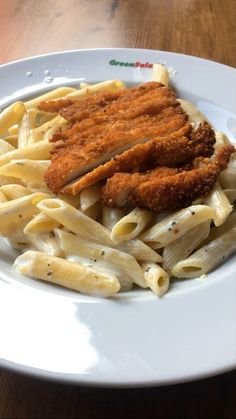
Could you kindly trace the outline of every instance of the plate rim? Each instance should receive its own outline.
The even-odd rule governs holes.
[[[150,49],[140,48],[128,48],[116,47],[114,48],[90,48],[80,49],[62,50],[49,53],[35,55],[18,59],[16,60],[9,61],[0,65],[0,69],[6,67],[10,65],[32,60],[39,58],[45,58],[49,56],[61,55],[71,53],[85,52],[106,51],[138,51],[142,52],[143,51],[152,53],[154,52],[174,55],[203,61],[216,64],[220,66],[235,70],[236,72],[236,67],[230,66],[229,65],[206,58],[194,55],[184,54],[182,53],[163,50]]]

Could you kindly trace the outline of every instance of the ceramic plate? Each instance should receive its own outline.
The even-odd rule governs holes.
[[[81,295],[71,291],[18,275],[11,267],[17,253],[1,239],[0,244],[0,362],[1,366],[33,375],[68,382],[90,385],[123,386],[141,386],[170,384],[206,377],[233,369],[236,363],[236,260],[235,256],[202,279],[179,281],[174,282],[169,292],[162,298],[157,298],[149,291],[136,290],[121,294],[109,300]],[[17,99],[24,99],[62,85],[78,86],[81,81],[90,83],[117,78],[130,85],[150,80],[152,62],[164,63],[170,71],[172,83],[180,97],[191,100],[209,119],[217,129],[225,132],[232,141],[236,136],[236,105],[235,101],[236,81],[235,69],[213,62],[189,56],[159,51],[131,49],[101,49],[97,50],[71,51],[30,58],[4,65],[0,69],[0,106],[3,107]]]

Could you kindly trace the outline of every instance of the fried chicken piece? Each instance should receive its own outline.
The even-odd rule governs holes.
[[[226,169],[230,159],[231,154],[235,152],[235,147],[232,145],[225,145],[218,149],[217,153],[213,161],[196,169],[191,170],[164,177],[158,176],[152,180],[145,181],[140,184],[130,188],[129,193],[124,195],[120,182],[123,187],[123,182],[122,175],[124,176],[127,183],[127,174],[118,174],[109,179],[106,184],[102,189],[102,200],[104,205],[112,207],[137,207],[146,208],[157,212],[175,210],[189,206],[197,198],[208,193],[213,187],[219,174]]]
[[[176,168],[164,167],[166,166],[156,168],[143,173],[138,172],[136,173],[117,173],[110,179],[112,180],[111,185],[112,190],[113,188],[113,193],[117,195],[117,202],[119,207],[126,207],[127,203],[129,200],[129,194],[142,183],[154,180],[158,178],[164,178],[168,176],[172,176],[177,174],[184,170],[189,170],[186,164],[183,168]]]
[[[142,145],[137,145],[130,149],[115,157],[111,160],[95,169],[79,179],[63,188],[63,192],[75,195],[80,192],[83,188],[90,186],[113,175],[118,172],[133,172],[144,171],[150,168],[158,166],[177,166],[193,159],[198,156],[208,157],[212,155],[214,150],[213,146],[215,142],[215,134],[208,123],[203,123],[196,131],[191,133],[188,138],[184,136],[181,137],[177,134],[184,132],[183,128],[180,128],[180,131],[168,136],[156,138]],[[188,135],[192,127],[185,126]]]
[[[40,110],[48,112],[59,112],[69,121],[74,122],[78,118],[74,116],[79,112],[88,111],[92,112],[100,111],[119,98],[120,105],[128,100],[136,101],[152,91],[161,88],[158,92],[158,94],[162,94],[176,96],[170,89],[166,89],[161,83],[155,82],[150,82],[130,89],[125,88],[112,92],[103,91],[94,93],[89,93],[85,96],[76,98],[68,97],[46,101],[42,101],[38,106]]]
[[[167,88],[156,82],[151,82],[135,88],[125,89],[115,93],[98,93],[72,103],[66,102],[64,108],[62,103],[60,113],[71,123],[66,128],[57,132],[50,141],[54,142],[52,162],[45,174],[45,179],[48,186],[53,192],[58,193],[62,187],[74,179],[92,170],[96,167],[108,161],[113,157],[120,154],[136,145],[145,143],[158,136],[165,136],[181,130],[190,132],[191,126],[188,121],[188,117],[184,112],[171,89]],[[50,103],[42,103],[39,109],[49,109]],[[55,112],[55,103],[51,109]]]

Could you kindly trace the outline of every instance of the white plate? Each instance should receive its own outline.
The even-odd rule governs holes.
[[[204,279],[175,282],[165,297],[159,300],[148,291],[133,291],[119,295],[111,300],[88,297],[31,279],[24,278],[11,271],[11,265],[17,253],[1,240],[0,245],[0,357],[2,366],[33,375],[82,384],[126,386],[170,384],[205,377],[233,369],[236,364],[236,261],[235,256]],[[218,130],[222,130],[233,140],[236,136],[236,105],[235,101],[236,75],[233,68],[198,58],[160,51],[125,49],[103,49],[65,52],[36,57],[4,65],[0,69],[0,81],[1,107],[12,101],[60,85],[76,85],[82,81],[91,83],[113,78],[118,78],[129,84],[149,81],[151,74],[151,68],[114,63],[144,63],[164,62],[170,69],[173,84],[181,97],[192,100],[207,116]]]

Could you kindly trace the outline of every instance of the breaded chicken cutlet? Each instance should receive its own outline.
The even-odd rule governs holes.
[[[124,172],[141,172],[159,166],[167,166],[174,167],[185,163],[199,156],[208,157],[212,155],[214,151],[215,136],[214,132],[208,123],[203,123],[197,130],[190,133],[188,137],[181,135],[184,130],[180,130],[168,136],[157,137],[145,143],[134,146],[128,150],[116,156],[104,164],[99,166],[79,179],[66,186],[62,191],[75,195],[80,192],[83,188],[88,187],[100,181],[112,177],[115,173]]]
[[[102,194],[103,205],[113,207],[128,208],[136,206],[153,210],[159,212],[165,210],[174,210],[190,205],[192,201],[211,190],[215,183],[220,172],[227,167],[231,155],[235,150],[234,146],[228,145],[219,149],[214,159],[210,159],[214,152],[215,133],[208,122],[204,122],[194,129],[174,92],[169,88],[157,82],[152,82],[133,88],[124,88],[114,92],[102,92],[91,94],[79,99],[66,98],[40,103],[39,109],[49,112],[57,112],[67,120],[67,126],[54,134],[50,140],[53,144],[52,161],[46,172],[45,179],[49,188],[55,193],[61,193],[77,195],[82,189],[103,181]],[[203,163],[196,168],[197,159]]]
[[[45,177],[47,184],[52,191],[57,193],[71,181],[86,174],[98,166],[107,162],[138,144],[144,144],[157,137],[168,136],[173,134],[181,136],[190,134],[192,127],[188,121],[188,117],[177,100],[174,92],[170,89],[157,82],[152,82],[133,88],[122,89],[114,93],[97,93],[79,100],[63,99],[40,103],[39,109],[53,112],[58,111],[69,122],[67,126],[55,134],[51,139],[54,144],[52,152],[52,162],[47,171]]]
[[[213,160],[210,160],[198,168],[190,170],[184,170],[174,174],[163,171],[164,175],[156,173],[148,175],[141,175],[124,173],[118,173],[109,179],[106,184],[102,189],[102,200],[104,205],[111,207],[136,207],[147,208],[157,212],[168,210],[176,210],[188,206],[197,198],[208,193],[213,187],[220,173],[227,168],[231,155],[235,150],[234,145],[226,145],[219,148]]]

